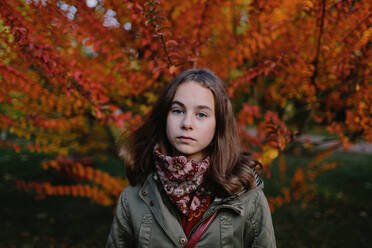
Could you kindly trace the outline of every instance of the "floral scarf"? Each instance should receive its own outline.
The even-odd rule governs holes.
[[[211,200],[211,192],[206,190],[203,184],[205,177],[210,165],[210,158],[207,157],[201,161],[188,161],[185,156],[175,156],[173,157],[162,154],[160,150],[158,143],[154,148],[155,165],[159,178],[166,193],[172,202],[176,205],[178,209],[183,215],[182,220],[189,222],[194,222],[200,219],[207,208]]]

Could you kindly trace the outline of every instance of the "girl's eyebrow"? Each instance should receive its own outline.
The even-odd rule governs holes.
[[[197,105],[196,108],[199,109],[207,109],[211,111],[212,113],[213,111],[209,106],[203,105]],[[181,102],[177,101],[173,101],[171,105],[172,106],[175,104],[179,105],[184,108],[185,108],[185,105]]]

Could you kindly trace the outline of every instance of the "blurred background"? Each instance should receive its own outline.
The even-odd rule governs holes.
[[[371,69],[372,5],[370,1],[346,0],[267,0],[263,1],[245,0],[136,1],[110,0],[63,1],[55,0],[5,0],[0,3],[0,203],[0,247],[104,247],[118,196],[128,183],[123,165],[116,153],[116,141],[121,133],[124,137],[138,126],[151,108],[163,86],[181,71],[192,67],[209,68],[225,81],[234,106],[243,148],[263,164],[264,191],[269,201],[279,247],[370,247],[372,228],[372,98]]]

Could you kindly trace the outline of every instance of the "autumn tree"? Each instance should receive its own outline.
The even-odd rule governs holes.
[[[159,91],[176,73],[191,67],[206,67],[211,69],[227,82],[238,120],[244,147],[253,153],[263,164],[268,173],[272,161],[286,146],[293,136],[295,131],[304,132],[314,125],[323,127],[339,136],[345,146],[361,137],[372,142],[371,33],[371,5],[370,1],[283,0],[279,1],[223,0],[197,1],[119,1],[18,0],[0,2],[0,126],[2,130],[29,141],[27,147],[21,147],[10,140],[1,142],[18,150],[24,149],[55,154],[56,160],[45,160],[42,167],[67,173],[81,182],[90,181],[89,185],[74,185],[54,186],[47,183],[33,183],[19,182],[19,187],[36,189],[41,195],[58,194],[70,194],[90,197],[100,203],[110,205],[126,182],[90,168],[89,155],[115,155],[115,141],[120,133],[135,129],[154,102]]]

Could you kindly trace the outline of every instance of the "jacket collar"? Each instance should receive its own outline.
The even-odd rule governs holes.
[[[172,212],[162,199],[165,197],[163,196],[159,190],[158,185],[159,183],[157,182],[159,179],[155,172],[148,176],[143,185],[139,193],[141,198],[149,207],[160,225],[167,226],[175,223],[167,223],[173,220],[177,222],[177,218],[176,213]],[[240,215],[244,215],[246,208],[245,200],[250,193],[255,190],[245,190],[233,195],[225,198],[221,198],[215,197],[209,208],[213,211],[219,209],[224,208],[232,210],[236,213]],[[263,188],[263,184],[256,188],[260,189]],[[167,216],[172,215],[175,217],[173,218],[167,218]],[[147,192],[144,196],[143,192]],[[179,230],[183,232],[182,228]]]

